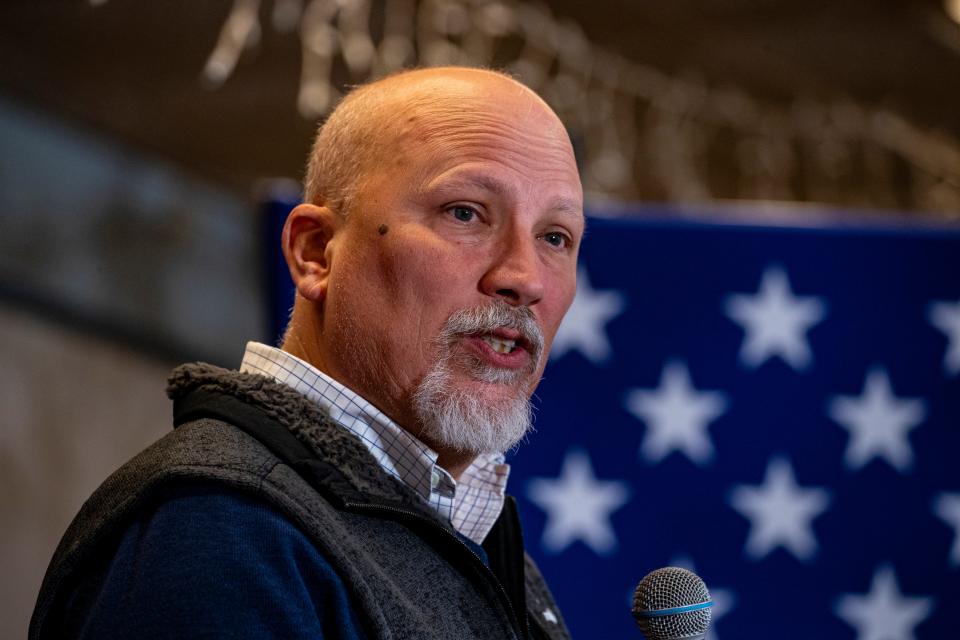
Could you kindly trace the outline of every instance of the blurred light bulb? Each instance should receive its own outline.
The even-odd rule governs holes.
[[[943,3],[944,9],[948,16],[956,23],[960,24],[960,0],[944,0]]]

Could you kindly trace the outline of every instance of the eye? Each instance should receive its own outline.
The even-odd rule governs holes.
[[[556,232],[550,232],[543,234],[542,238],[550,245],[559,248],[564,248],[568,247],[573,243],[569,236],[564,233],[554,231]]]
[[[463,222],[469,222],[473,220],[477,217],[477,211],[472,207],[465,205],[453,205],[446,210],[457,220]]]

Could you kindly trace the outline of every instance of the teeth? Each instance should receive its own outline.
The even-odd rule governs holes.
[[[496,352],[504,354],[510,353],[515,348],[516,344],[516,340],[505,340],[494,336],[486,335],[482,337]]]

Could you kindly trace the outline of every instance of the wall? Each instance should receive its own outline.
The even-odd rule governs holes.
[[[91,337],[29,312],[0,304],[0,360],[4,370],[0,393],[3,418],[0,422],[0,527],[0,566],[4,567],[4,578],[0,583],[0,638],[23,637],[45,569],[62,533],[85,499],[112,470],[170,428],[171,407],[164,394],[165,380],[173,363],[146,356],[105,338]]]

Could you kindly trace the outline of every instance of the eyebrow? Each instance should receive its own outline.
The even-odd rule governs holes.
[[[464,187],[472,187],[479,188],[501,197],[506,195],[509,190],[504,183],[490,176],[467,173],[448,178],[443,180],[442,184],[436,185],[427,189],[444,191],[449,189],[453,190]],[[559,195],[550,203],[549,210],[583,219],[584,215],[583,209],[577,200]]]
[[[552,204],[550,208],[555,211],[580,218],[584,217],[583,207],[576,201],[572,199],[563,197],[558,197]]]

